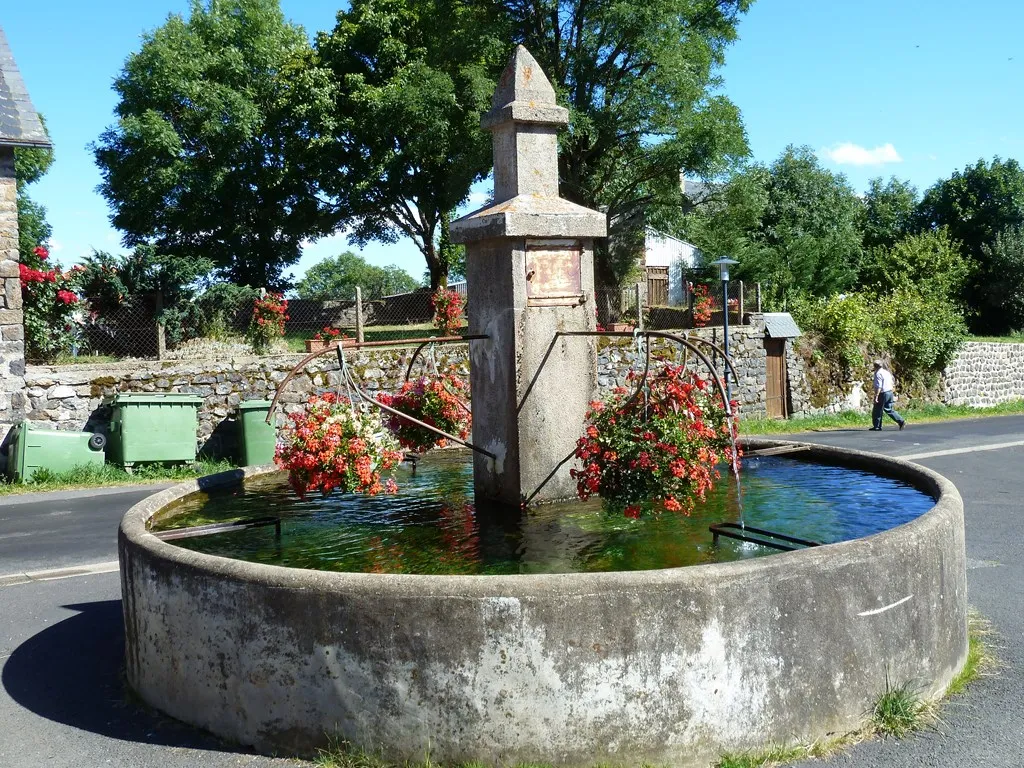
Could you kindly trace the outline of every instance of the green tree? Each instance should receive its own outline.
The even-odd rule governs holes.
[[[751,164],[735,174],[725,182],[714,186],[698,205],[685,214],[679,233],[685,239],[698,247],[707,260],[714,260],[723,256],[738,259],[742,264],[756,258],[755,252],[763,246],[757,236],[768,202],[768,187],[770,176],[768,169],[761,164]]]
[[[959,244],[951,239],[947,230],[943,229],[907,236],[888,248],[880,247],[873,248],[866,257],[861,278],[862,284],[879,293],[888,293],[897,289],[910,289],[938,297],[946,301],[957,303],[969,271],[968,265],[960,250]]]
[[[328,73],[314,65],[312,51],[302,28],[285,21],[276,0],[192,0],[189,19],[172,14],[162,27],[145,36],[140,50],[130,56],[113,86],[119,97],[116,125],[107,129],[93,148],[103,179],[99,189],[113,209],[111,222],[123,232],[125,246],[156,245],[159,251],[190,259],[210,258],[224,277],[245,285],[282,287],[281,270],[299,259],[302,240],[328,232],[320,211],[315,169],[321,133],[329,129],[333,87]]]
[[[46,208],[32,199],[27,192],[27,187],[42,177],[50,168],[55,160],[52,148],[18,147],[15,151],[15,174],[17,189],[17,207],[19,239],[18,247],[22,263],[26,262],[33,249],[46,243],[52,234],[52,229],[46,218]],[[40,115],[40,120],[46,130],[46,120]]]
[[[524,43],[550,77],[560,99],[570,110],[571,128],[561,137],[559,164],[561,195],[574,202],[608,211],[613,242],[636,240],[635,231],[648,224],[667,231],[674,228],[682,211],[681,175],[708,178],[720,175],[749,152],[738,109],[719,91],[726,49],[736,38],[738,19],[750,7],[750,0],[499,0],[515,42]],[[635,266],[636,253],[632,248],[611,249],[600,243],[596,261],[597,282],[611,286],[620,283]]]
[[[872,179],[865,195],[860,224],[863,234],[863,246],[865,250],[878,247],[889,248],[906,235],[915,231],[915,219],[919,202],[917,189],[908,182],[892,177],[885,184],[881,178]]]
[[[753,237],[755,246],[736,269],[738,277],[762,282],[769,306],[783,307],[795,295],[827,296],[847,290],[854,285],[862,257],[861,232],[858,224],[861,213],[861,202],[842,174],[835,174],[821,167],[811,148],[789,146],[770,168],[766,187],[767,201],[759,226]]]
[[[379,267],[368,263],[361,256],[347,250],[335,257],[326,259],[311,267],[295,287],[299,297],[311,299],[349,299],[354,297],[356,287],[360,287],[363,299],[375,299],[388,295],[411,292],[421,285],[404,270],[394,265]]]
[[[997,157],[989,164],[982,160],[945,180],[938,182],[926,192],[918,210],[918,225],[924,229],[947,228],[951,237],[961,243],[972,272],[965,285],[964,299],[971,312],[969,318],[973,331],[980,333],[1001,333],[1010,329],[1010,322],[1000,303],[992,300],[991,287],[1000,277],[989,257],[998,236],[1007,230],[1024,226],[1024,169],[1014,160],[1002,160]]]
[[[491,4],[451,0],[353,0],[349,10],[340,13],[333,32],[317,36],[317,48],[321,62],[331,70],[338,85],[335,108],[336,136],[324,157],[324,187],[335,199],[329,210],[336,224],[350,229],[350,241],[361,247],[370,241],[395,242],[402,234],[412,239],[425,257],[432,288],[446,283],[452,253],[439,242],[454,209],[466,200],[472,183],[486,176],[491,164],[491,137],[480,129],[479,119],[488,106],[494,85],[492,76],[504,51],[495,36]]]
[[[83,260],[78,278],[79,288],[99,322],[126,309],[138,309],[164,325],[168,341],[177,343],[193,335],[197,324],[193,302],[199,280],[210,272],[213,264],[207,259],[161,254],[151,245],[139,245],[130,254],[116,255],[103,251],[95,251]]]
[[[1000,307],[1005,315],[1005,323],[1007,328],[1018,332],[1024,330],[1024,229],[1012,228],[996,235],[994,243],[981,246],[987,262],[990,266],[993,278],[989,285],[989,304]]]

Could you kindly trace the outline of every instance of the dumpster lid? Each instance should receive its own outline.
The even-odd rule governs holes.
[[[268,410],[272,401],[268,400],[248,400],[242,401],[237,406],[240,411],[245,410]]]
[[[199,405],[203,404],[203,398],[197,395],[186,393],[152,393],[124,392],[105,398],[105,402],[114,406],[138,404],[166,404]]]

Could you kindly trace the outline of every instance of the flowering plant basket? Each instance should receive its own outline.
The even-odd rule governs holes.
[[[713,303],[708,286],[704,284],[696,284],[691,286],[691,290],[693,295],[692,316],[694,327],[704,327],[710,322],[712,315]]]
[[[347,398],[327,393],[309,399],[306,411],[290,415],[290,423],[283,432],[275,457],[276,464],[289,472],[289,482],[300,498],[312,491],[319,491],[325,495],[333,491],[373,494],[397,492],[393,478],[381,478],[400,463],[402,455],[396,440],[384,426],[379,411],[353,406]]]
[[[645,506],[690,514],[696,499],[702,500],[720,476],[719,463],[734,461],[732,439],[735,422],[731,424],[717,392],[707,380],[679,365],[665,364],[661,369],[649,375],[645,386],[646,396],[633,397],[633,390],[618,387],[606,402],[593,402],[588,413],[585,435],[578,440],[575,455],[583,468],[570,470],[581,499],[598,494],[614,507],[621,507],[627,517],[638,517]],[[640,375],[631,371],[626,380],[635,386]]]
[[[471,423],[470,414],[459,398],[465,391],[465,384],[453,373],[445,373],[433,378],[422,377],[418,380],[405,382],[397,393],[378,395],[379,402],[450,434],[463,439],[468,439]],[[404,448],[415,453],[423,453],[432,448],[447,446],[447,439],[398,416],[391,415],[387,419],[387,425]]]
[[[321,331],[319,331],[310,339],[305,340],[305,347],[307,352],[317,351],[335,347],[340,343],[343,348],[354,345],[356,342],[338,329],[326,325]]]
[[[465,298],[456,291],[441,287],[431,297],[431,304],[435,313],[433,322],[436,328],[444,335],[455,335],[462,323]]]
[[[246,339],[255,354],[263,354],[269,351],[274,342],[283,336],[285,331],[285,322],[290,319],[287,313],[288,302],[281,293],[271,293],[254,301],[253,312],[246,335]]]

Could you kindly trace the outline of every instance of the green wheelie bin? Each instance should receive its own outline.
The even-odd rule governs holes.
[[[186,463],[195,461],[197,452],[198,408],[204,400],[199,396],[181,393],[140,393],[130,392],[117,394],[107,400],[112,409],[108,455],[110,461],[129,468],[138,463]]]
[[[273,461],[276,444],[276,429],[274,424],[267,424],[266,420],[271,404],[270,400],[250,400],[241,402],[238,406],[239,413],[242,465],[247,466],[268,464]]]
[[[91,465],[100,466],[104,464],[104,448],[106,441],[104,435],[96,433],[49,430],[27,420],[19,423],[13,428],[8,450],[7,474],[16,482],[26,482],[32,480],[35,474],[41,470],[57,473],[67,471],[75,467]]]

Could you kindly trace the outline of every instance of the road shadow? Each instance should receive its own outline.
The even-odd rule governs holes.
[[[121,600],[111,600],[62,606],[77,614],[38,633],[17,647],[3,666],[0,682],[14,701],[43,718],[120,740],[179,747],[252,754],[243,747],[227,744],[209,734],[160,714],[135,698],[126,685],[123,674],[124,637]]]

